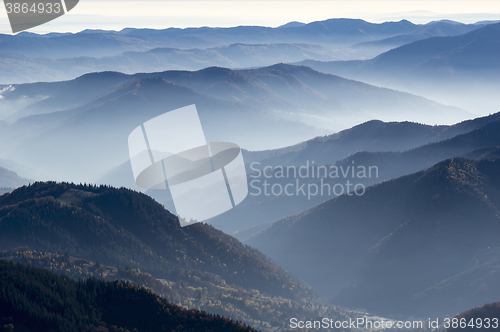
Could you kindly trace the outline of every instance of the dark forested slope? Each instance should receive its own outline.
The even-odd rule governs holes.
[[[51,182],[22,187],[9,194],[0,197],[0,245],[5,249],[21,246],[50,251],[66,251],[72,255],[114,266],[130,266],[168,280],[196,283],[206,282],[218,284],[226,282],[238,286],[288,298],[310,296],[309,291],[287,275],[281,268],[260,252],[242,244],[237,240],[207,225],[197,224],[183,228],[179,227],[178,219],[149,197],[131,190],[68,184],[59,184]]]
[[[0,260],[0,325],[6,331],[45,331],[76,332],[97,331],[101,332],[116,331],[126,332],[157,331],[177,332],[222,331],[256,331],[256,330],[234,321],[195,310],[188,310],[172,304],[147,289],[119,281],[111,282],[100,281],[93,278],[75,282],[64,276],[57,276],[47,271]]]

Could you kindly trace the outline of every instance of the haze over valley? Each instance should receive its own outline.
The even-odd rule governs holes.
[[[339,322],[355,320],[428,322],[439,317],[440,331],[455,331],[444,319],[498,317],[500,296],[500,102],[499,98],[500,24],[497,20],[465,24],[445,19],[417,25],[405,19],[381,23],[336,18],[309,23],[291,22],[280,27],[248,26],[221,28],[90,30],[66,33],[0,35],[0,280],[1,327],[6,331],[154,331],[295,331],[290,320],[311,321],[327,318]],[[226,152],[207,145],[207,159],[195,159],[193,150],[178,152],[183,165],[208,163],[211,172],[224,174],[224,189],[216,193],[217,183],[185,189],[183,198],[216,206],[226,197],[231,204],[227,211],[203,220],[184,220],[177,215],[174,186],[185,182],[170,182],[168,158],[154,164],[156,154],[174,151],[156,151],[146,122],[189,105],[195,105],[202,129],[182,123],[164,122],[158,132],[169,136],[177,129],[176,140],[162,143],[188,145],[202,134],[207,143],[228,142],[242,157],[240,182],[231,182],[235,169],[217,162]],[[131,132],[139,130],[149,163],[162,166],[160,183],[168,189],[143,186],[131,166]],[[194,167],[178,174],[198,180],[202,171]],[[235,199],[236,192],[249,192],[241,202]],[[423,325],[414,331],[438,331]],[[372,330],[348,327],[348,332]]]

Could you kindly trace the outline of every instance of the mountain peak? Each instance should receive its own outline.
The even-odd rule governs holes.
[[[292,21],[292,22],[287,23],[278,27],[279,28],[290,28],[301,27],[307,24],[300,22],[296,21]]]
[[[234,71],[230,69],[217,66],[213,66],[202,69],[196,72],[202,75],[206,75],[208,77],[218,77],[227,75],[235,73]]]

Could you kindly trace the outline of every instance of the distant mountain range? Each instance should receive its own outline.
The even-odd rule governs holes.
[[[427,168],[442,160],[463,155],[468,156],[472,156],[476,155],[483,159],[482,155],[485,149],[495,148],[500,145],[500,121],[497,119],[467,133],[461,134],[449,139],[439,142],[429,144],[403,152],[359,152],[348,157],[343,160],[338,162],[337,165],[347,165],[355,161],[357,165],[378,165],[380,172],[380,180],[384,180],[394,178]]]
[[[382,86],[391,87],[425,96],[438,101],[454,105],[480,113],[495,112],[499,110],[499,103],[497,91],[499,87],[497,78],[500,72],[500,23],[485,26],[459,36],[439,37],[430,38],[414,42],[389,51],[369,60],[362,61],[332,62],[325,63],[309,60],[300,63],[322,72],[329,73],[359,80]]]
[[[499,210],[500,194],[499,159],[475,161],[463,159],[449,159],[424,171],[381,183],[367,189],[363,196],[344,195],[325,202],[309,210],[276,222],[246,242],[267,254],[284,267],[304,280],[323,296],[331,296],[333,303],[354,308],[363,308],[382,315],[424,317],[453,314],[500,298],[498,276],[500,242],[498,235],[500,231]]]
[[[14,172],[8,170],[2,167],[0,167],[0,188],[16,188],[20,186],[28,184],[29,180],[20,177]]]
[[[249,160],[258,160],[263,166],[270,165],[289,165],[302,166],[306,160],[314,161],[318,164],[331,164],[358,152],[402,152],[432,143],[444,141],[458,135],[464,134],[500,119],[500,112],[491,115],[461,122],[453,125],[445,125],[433,126],[410,122],[384,122],[376,120],[367,122],[328,136],[315,138],[291,147],[261,152],[248,152],[246,155]]]
[[[3,93],[4,101],[32,99],[34,103],[8,116],[15,123],[5,124],[0,136],[3,143],[2,151],[6,158],[31,166],[55,179],[66,179],[74,181],[91,181],[128,159],[127,138],[130,132],[145,121],[170,110],[193,104],[197,105],[208,141],[232,141],[247,149],[259,149],[285,146],[374,118],[385,120],[450,121],[469,118],[470,114],[460,109],[444,106],[420,97],[316,72],[309,68],[280,64],[265,68],[235,71],[229,69],[214,67],[195,72],[181,71],[170,71],[159,73],[127,75],[119,73],[102,73],[90,74],[66,82],[13,85]]]
[[[38,35],[26,32],[14,36],[10,35],[0,35],[0,41],[3,46],[3,52],[15,53],[30,57],[64,58],[85,56],[96,57],[119,55],[126,51],[137,51],[142,52],[159,47],[185,49],[218,47],[235,43],[254,44],[295,43],[310,43],[328,46],[348,46],[358,43],[377,40],[394,36],[415,33],[434,29],[439,35],[448,34],[458,34],[480,27],[481,25],[468,25],[445,22],[437,22],[427,25],[416,25],[406,20],[376,24],[357,19],[346,19],[342,18],[314,22],[307,24],[296,24],[274,28],[255,26],[241,26],[229,28],[211,28],[207,27],[182,29],[171,28],[162,30],[126,28],[120,31],[86,30],[78,33]]]
[[[345,185],[347,180],[354,184],[361,183],[366,187],[380,182],[426,169],[445,159],[461,156],[472,159],[482,159],[495,157],[500,143],[500,112],[491,116],[467,121],[451,126],[429,126],[413,123],[386,123],[378,121],[371,121],[336,134],[311,140],[292,148],[267,151],[267,155],[259,158],[251,152],[246,152],[248,181],[251,187],[250,194],[240,205],[210,221],[212,225],[233,235],[243,241],[274,221],[308,209],[335,196],[334,194],[317,194],[310,197],[301,194],[287,195],[283,194],[277,195],[270,194],[271,187],[276,185],[282,188],[290,183],[297,189],[296,180],[305,185],[321,187],[323,182],[333,186],[338,184]],[[331,165],[344,170],[362,167],[368,169],[372,166],[377,166],[377,173],[368,178],[358,178],[348,171],[345,178],[341,173],[338,178],[332,178],[321,173],[321,177],[313,174],[320,174],[318,167],[326,167],[329,174]],[[173,210],[173,204],[167,191],[148,191],[150,195],[165,205],[168,209]],[[309,177],[304,179],[292,172],[287,176],[280,176],[280,167],[300,169],[306,166],[310,168]],[[264,180],[268,183],[268,196],[264,193],[257,195],[259,189],[263,190]],[[116,174],[115,179],[129,177],[123,171]],[[263,172],[267,167],[271,168],[266,176],[257,172]]]
[[[452,77],[461,78],[456,75],[465,75],[467,70],[484,74],[490,74],[491,79],[495,74],[487,71],[491,69],[499,70],[497,50],[499,46],[500,23],[495,23],[458,36],[438,37],[430,38],[410,43],[384,53],[371,60],[361,61],[333,62],[324,64],[323,71],[330,71],[336,74],[346,76],[346,75],[355,76],[381,75],[385,71],[386,75],[379,78],[383,80],[406,79],[409,77],[399,77],[402,75],[420,79],[424,77],[435,79]],[[315,69],[314,62],[306,63]]]
[[[235,68],[266,66],[281,62],[295,62],[309,59],[322,61],[368,59],[397,46],[434,36],[453,36],[465,33],[481,27],[486,23],[470,24],[442,21],[419,26],[405,20],[375,24],[355,19],[331,19],[307,24],[293,23],[276,28],[256,27],[168,29],[163,30],[141,29],[126,29],[118,31],[89,30],[74,34],[52,34],[40,35],[24,32],[14,36],[0,35],[2,50],[0,54],[0,84],[67,80],[89,72],[113,70],[128,73],[172,70],[176,69],[196,70],[212,66]]]
[[[474,24],[464,24],[457,22],[445,20],[436,21],[420,26],[420,28],[413,32],[383,39],[381,40],[366,42],[354,45],[354,48],[369,48],[377,47],[381,50],[388,47],[393,48],[397,47],[417,41],[433,37],[455,36],[463,34],[479,28],[487,24],[496,23],[499,22],[478,22]]]
[[[47,58],[33,58],[13,53],[0,53],[0,84],[6,84],[68,80],[90,72],[115,71],[130,74],[144,72],[155,72],[169,70],[199,70],[207,67],[216,66],[232,68],[261,67],[283,62],[288,63],[311,59],[323,61],[344,60],[358,58],[357,54],[362,52],[344,48],[332,48],[319,45],[294,43],[286,44],[234,44],[205,49],[197,48],[193,49],[159,48],[152,49],[144,52],[128,51],[118,55],[100,58],[83,56],[59,59]]]

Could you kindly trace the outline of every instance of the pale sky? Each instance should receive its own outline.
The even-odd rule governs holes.
[[[171,27],[181,28],[206,26],[217,27],[227,27],[241,25],[256,25],[276,27],[291,21],[298,21],[306,23],[331,18],[360,18],[371,22],[396,21],[404,18],[416,23],[426,23],[433,20],[450,19],[468,23],[484,20],[500,20],[500,0],[469,0],[465,1],[445,0],[432,1],[426,0],[414,0],[410,1],[400,0],[363,0],[285,1],[234,0],[216,1],[207,0],[201,1],[120,1],[80,0],[78,6],[66,15],[29,31],[38,33],[57,32],[76,32],[86,29],[120,30],[126,27],[149,28],[161,29]],[[11,33],[5,9],[0,9],[0,33]]]

